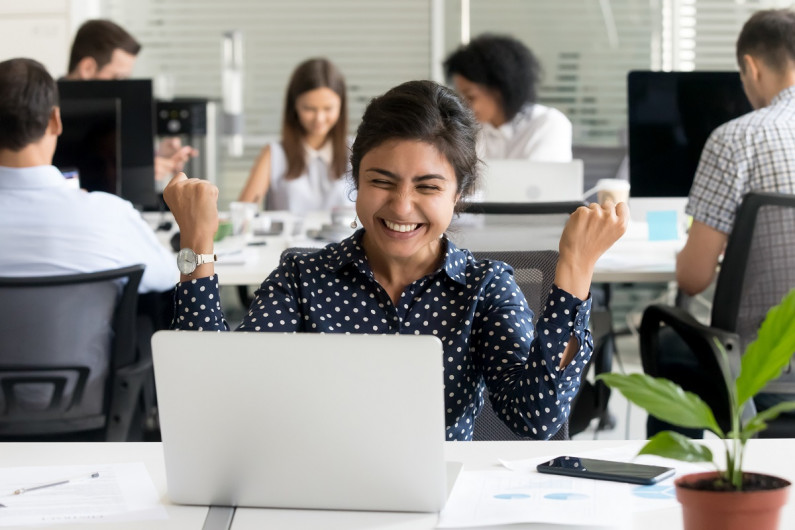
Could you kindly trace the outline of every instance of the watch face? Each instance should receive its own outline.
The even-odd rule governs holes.
[[[194,251],[189,248],[182,248],[177,255],[177,263],[179,271],[183,274],[188,275],[195,271],[197,264],[197,257]]]

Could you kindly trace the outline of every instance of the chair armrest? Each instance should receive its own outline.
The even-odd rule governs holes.
[[[107,427],[107,441],[127,441],[130,434],[132,422],[136,415],[136,408],[145,385],[153,372],[153,365],[151,357],[144,356],[135,363],[116,369],[114,376],[114,384],[111,390],[110,412]]]
[[[739,372],[740,351],[738,334],[701,324],[689,313],[681,308],[658,304],[654,304],[647,307],[644,311],[640,329],[640,344],[641,356],[644,372],[655,377],[660,373],[658,364],[659,352],[659,331],[664,323],[678,334],[700,361],[710,364],[718,362],[718,368],[724,367],[724,360],[713,340],[718,340],[726,350],[730,362],[728,367],[733,377]]]
[[[641,358],[644,372],[655,377],[661,376],[658,361],[660,356],[659,343],[659,332],[663,324],[668,326],[682,338],[701,365],[707,367],[706,376],[712,374],[717,377],[727,369],[732,380],[739,374],[741,354],[739,336],[735,333],[701,324],[690,313],[680,308],[658,304],[654,304],[647,307],[644,311],[640,329],[640,342]],[[749,400],[743,408],[742,417],[743,423],[754,416],[756,411],[753,401]],[[728,367],[715,342],[715,338],[725,348],[728,360]]]

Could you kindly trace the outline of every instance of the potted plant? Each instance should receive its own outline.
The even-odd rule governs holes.
[[[651,438],[639,452],[692,462],[712,462],[717,467],[715,472],[687,475],[676,480],[677,497],[683,507],[685,530],[734,529],[775,530],[778,526],[779,510],[785,504],[790,482],[781,478],[743,471],[743,458],[747,440],[767,427],[766,423],[783,412],[795,410],[795,401],[783,402],[758,414],[742,425],[741,416],[744,405],[770,381],[780,375],[795,351],[795,288],[784,297],[780,304],[770,309],[755,341],[748,346],[741,360],[740,374],[734,379],[730,373],[728,356],[721,344],[716,342],[723,358],[721,364],[730,400],[731,428],[727,433],[720,428],[711,409],[702,399],[664,378],[654,378],[644,374],[604,374],[597,376],[608,385],[619,390],[631,402],[664,421],[684,427],[709,429],[723,440],[726,462],[726,467],[722,470],[716,465],[711,450],[676,432],[664,431]],[[749,512],[742,512],[746,504],[754,506]],[[761,515],[761,520],[748,518]]]

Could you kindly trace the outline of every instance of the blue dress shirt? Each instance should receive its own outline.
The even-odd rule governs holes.
[[[363,333],[374,334],[427,334],[437,336],[443,344],[447,440],[471,440],[475,417],[483,404],[483,381],[499,416],[512,430],[523,436],[545,439],[553,435],[566,420],[584,368],[594,347],[587,329],[591,300],[583,301],[553,285],[534,334],[533,315],[507,264],[498,261],[476,260],[472,254],[443,239],[447,251],[439,269],[407,286],[396,305],[375,279],[361,245],[363,229],[350,237],[311,254],[285,253],[281,264],[261,285],[239,331]],[[216,276],[182,282],[176,289],[175,329],[228,330],[220,305]],[[567,367],[559,369],[560,359],[571,335],[579,341],[579,352]]]

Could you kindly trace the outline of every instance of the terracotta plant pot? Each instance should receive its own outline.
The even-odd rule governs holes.
[[[777,530],[779,526],[780,509],[786,502],[791,482],[773,477],[782,483],[782,487],[774,489],[736,492],[732,491],[714,491],[682,487],[686,484],[692,484],[701,480],[717,478],[718,472],[688,474],[675,481],[677,499],[682,504],[683,512],[684,530]]]

